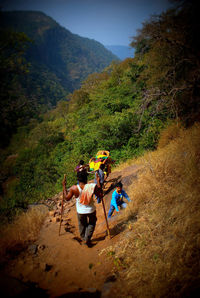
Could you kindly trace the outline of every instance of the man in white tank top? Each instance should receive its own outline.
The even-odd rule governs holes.
[[[91,247],[91,240],[96,224],[97,219],[96,214],[96,208],[94,204],[93,197],[94,196],[88,195],[91,197],[90,201],[86,204],[81,202],[83,201],[81,196],[84,188],[87,183],[87,181],[84,175],[79,174],[78,178],[79,184],[75,185],[74,185],[67,191],[66,187],[66,183],[63,179],[64,199],[68,201],[69,200],[74,196],[75,196],[76,200],[76,206],[78,221],[80,236],[84,243],[88,245],[88,247]],[[102,189],[99,182],[99,179],[97,179],[97,184],[92,184],[94,183],[89,184],[91,189],[93,189],[93,191],[92,195],[94,194],[98,197],[102,197],[103,195]]]

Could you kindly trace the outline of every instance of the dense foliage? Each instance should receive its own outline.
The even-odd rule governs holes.
[[[148,92],[146,95],[146,103],[149,104],[152,100],[156,102],[157,108],[163,110],[164,106],[188,125],[192,124],[195,120],[199,119],[199,112],[200,104],[199,100],[200,94],[200,67],[199,69],[200,59],[199,53],[200,47],[200,42],[198,36],[200,28],[197,0],[189,0],[181,1],[175,0],[180,5],[175,9],[170,10],[161,15],[153,17],[150,21],[145,23],[143,27],[133,41],[131,45],[136,47],[136,51],[139,62],[145,65],[145,70],[141,78],[145,79]]]
[[[33,121],[27,126],[21,127],[13,138],[9,148],[2,153],[2,166],[3,170],[1,174],[2,190],[4,198],[1,203],[1,209],[4,214],[10,214],[14,207],[25,207],[28,203],[42,199],[52,195],[61,190],[63,174],[66,173],[68,186],[77,181],[74,171],[75,166],[81,158],[88,162],[90,158],[96,154],[97,150],[103,149],[111,151],[111,155],[118,163],[131,157],[139,155],[145,150],[152,150],[156,146],[160,131],[171,119],[178,118],[188,125],[199,119],[199,105],[198,101],[199,85],[199,43],[195,38],[198,27],[194,6],[187,3],[182,6],[184,7],[166,12],[144,24],[143,28],[133,40],[132,44],[136,50],[135,58],[129,58],[120,63],[113,63],[102,72],[89,75],[79,88],[69,95],[70,101],[64,100],[59,102],[56,108],[43,116],[39,123]],[[185,39],[190,37],[187,43]],[[193,44],[194,50],[190,50]],[[193,32],[191,37],[191,27]]]
[[[75,35],[55,22],[54,20],[42,13],[38,12],[17,11],[13,12],[0,12],[0,47],[1,51],[0,58],[0,69],[2,81],[0,93],[1,95],[1,146],[7,145],[10,137],[17,127],[28,123],[30,118],[40,119],[40,114],[45,112],[55,106],[58,101],[66,99],[68,94],[80,86],[81,81],[87,77],[90,73],[101,71],[117,57],[113,55],[99,43],[95,41]]]
[[[1,113],[0,122],[0,139],[3,146],[7,144],[12,133],[13,133],[14,127],[13,123],[17,124],[16,122],[21,120],[22,118],[24,123],[26,120],[26,116],[30,116],[28,111],[31,104],[27,99],[26,95],[24,94],[23,89],[19,81],[19,77],[26,74],[28,70],[28,66],[24,57],[24,53],[27,47],[29,40],[24,33],[16,33],[9,30],[0,30],[0,73],[1,77],[0,94],[1,98],[0,103],[0,109]]]

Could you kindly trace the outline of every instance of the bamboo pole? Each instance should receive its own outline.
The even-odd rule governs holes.
[[[63,210],[64,196],[64,185],[63,188],[63,192],[61,206],[61,211],[60,220],[59,231],[59,235],[60,237],[61,226],[62,220]],[[66,181],[66,174],[64,174],[64,181]]]
[[[103,196],[102,197],[101,199],[103,208],[106,224],[107,229],[107,233],[110,239],[111,239],[110,231],[107,218],[105,207]],[[100,179],[97,171],[96,174],[97,185],[100,186]]]
[[[102,199],[101,199],[104,212],[105,219],[106,221],[107,231],[109,238],[110,240],[111,238],[110,231],[107,218],[105,207],[104,202],[103,196]]]

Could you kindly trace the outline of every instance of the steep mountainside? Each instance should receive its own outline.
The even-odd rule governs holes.
[[[64,99],[66,100],[69,93],[80,87],[81,83],[90,74],[96,72],[100,72],[114,60],[119,59],[97,41],[84,38],[74,34],[62,27],[51,18],[40,12],[22,11],[0,12],[0,74],[2,79],[0,89],[0,108],[1,112],[0,123],[0,134],[1,146],[7,146],[11,135],[16,132],[16,128],[28,124],[31,118],[39,118],[39,115],[56,106],[57,102]]]
[[[23,32],[33,40],[33,44],[28,49],[26,57],[34,66],[43,65],[48,71],[52,72],[60,79],[62,86],[66,88],[70,91],[74,90],[80,86],[80,82],[84,79],[91,73],[100,71],[110,64],[112,60],[118,60],[117,57],[108,51],[103,45],[96,41],[73,34],[68,30],[62,27],[51,18],[41,12],[29,11],[15,11],[11,12],[2,12],[1,15],[0,25],[4,28],[9,27],[19,32]]]

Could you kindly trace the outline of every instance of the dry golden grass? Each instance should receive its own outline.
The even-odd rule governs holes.
[[[159,145],[159,149],[152,153],[148,153],[141,158],[137,160],[137,164],[143,165],[144,169],[140,175],[137,182],[131,187],[129,187],[129,194],[133,201],[128,206],[123,214],[125,220],[129,218],[127,233],[120,246],[120,248],[117,252],[118,257],[124,257],[123,261],[127,267],[126,273],[123,273],[123,277],[116,290],[116,297],[191,297],[199,289],[200,281],[200,149],[200,125],[196,124],[191,128],[187,130],[180,127],[175,131],[170,127],[163,132],[161,138]],[[130,216],[134,217],[137,213],[137,221],[130,220]],[[179,136],[174,139],[174,135]]]
[[[169,144],[171,141],[176,139],[181,136],[182,133],[184,129],[181,124],[180,122],[176,121],[177,122],[173,122],[168,128],[163,130],[160,135],[160,138],[158,144],[158,148],[162,148]]]
[[[136,158],[131,158],[133,159],[130,159],[125,162],[117,164],[116,166],[112,168],[112,173],[115,172],[121,171],[131,165],[135,163],[136,162]]]
[[[5,226],[1,227],[1,233],[0,252],[0,256],[2,262],[7,255],[14,253],[14,254],[26,247],[28,243],[36,239],[42,225],[47,214],[48,210],[45,206],[36,206],[32,208],[25,213],[23,213],[16,218],[13,223],[9,224]]]

